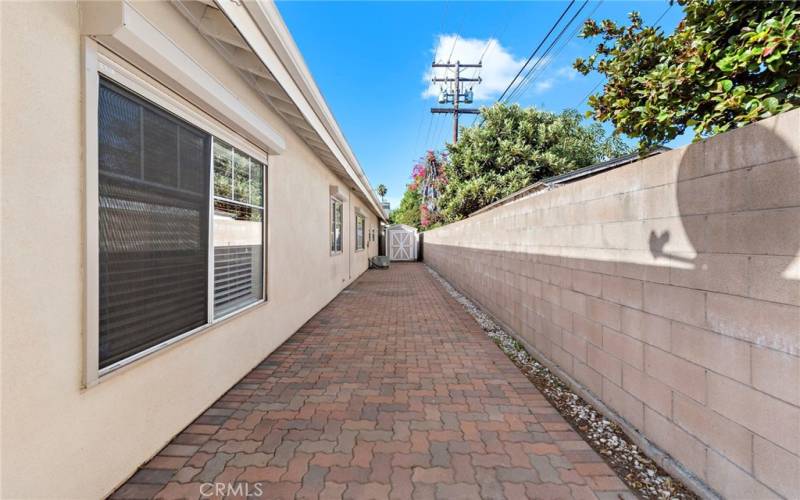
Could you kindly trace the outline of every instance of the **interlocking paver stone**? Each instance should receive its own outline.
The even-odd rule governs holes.
[[[267,498],[523,498],[598,498],[614,492],[628,498],[625,486],[481,330],[478,324],[432,277],[421,263],[393,263],[389,271],[368,271],[212,405],[113,495],[120,498],[202,498],[203,482],[246,483]]]

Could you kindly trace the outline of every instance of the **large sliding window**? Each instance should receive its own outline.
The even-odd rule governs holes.
[[[99,369],[109,369],[134,356],[264,299],[264,277],[265,165],[202,129],[111,81],[100,77],[98,104]]]

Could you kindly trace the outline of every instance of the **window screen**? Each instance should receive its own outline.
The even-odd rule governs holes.
[[[358,215],[356,217],[356,231],[355,235],[356,239],[356,250],[360,250],[364,249],[365,243],[365,217]]]
[[[218,318],[262,299],[264,286],[263,255],[264,188],[265,166],[237,149],[215,138],[213,158],[214,166],[214,317]]]
[[[101,79],[98,104],[99,236],[99,345],[99,366],[102,368],[207,323],[209,178],[211,136],[107,80]]]
[[[334,198],[331,198],[331,224],[330,228],[331,248],[331,253],[338,253],[342,251],[342,233],[343,211],[343,207],[342,202]]]

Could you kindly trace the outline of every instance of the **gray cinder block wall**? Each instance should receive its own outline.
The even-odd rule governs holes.
[[[609,407],[646,438],[725,498],[796,498],[800,497],[800,196],[800,109],[682,148],[498,207],[469,219],[424,233],[424,261]]]

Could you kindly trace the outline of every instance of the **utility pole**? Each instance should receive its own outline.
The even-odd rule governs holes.
[[[435,77],[431,80],[435,83],[451,84],[452,86],[449,92],[445,87],[441,87],[441,91],[439,97],[438,102],[442,104],[449,103],[453,104],[453,108],[431,108],[432,114],[453,114],[454,118],[453,123],[453,144],[458,141],[459,114],[478,114],[479,110],[475,108],[461,108],[460,103],[468,104],[473,102],[473,94],[471,86],[468,91],[462,91],[462,83],[469,82],[481,83],[480,77],[474,78],[467,78],[461,77],[461,71],[466,68],[481,68],[483,63],[467,64],[463,64],[458,61],[454,63],[432,63],[432,68],[453,68],[455,76],[451,78],[446,76],[442,78]]]

